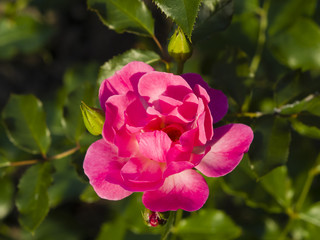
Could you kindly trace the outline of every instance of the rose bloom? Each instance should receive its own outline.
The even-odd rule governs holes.
[[[213,124],[221,120],[227,111],[228,105],[226,96],[220,91],[210,88],[200,75],[192,73],[184,74],[180,76],[169,73],[155,71],[152,67],[142,62],[131,62],[101,84],[99,92],[100,103],[106,117],[102,133],[103,138],[95,142],[88,148],[84,162],[84,170],[97,194],[102,198],[110,200],[120,200],[135,192],[143,192],[142,200],[145,207],[151,210],[160,212],[181,209],[188,211],[195,211],[202,207],[208,198],[209,192],[208,186],[204,178],[199,172],[208,177],[219,177],[231,172],[239,163],[253,140],[253,133],[250,127],[243,124],[229,124],[213,129]]]

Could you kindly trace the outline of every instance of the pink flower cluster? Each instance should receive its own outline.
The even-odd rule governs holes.
[[[93,143],[87,151],[84,162],[84,170],[97,194],[102,198],[112,200],[120,200],[135,192],[143,192],[142,200],[144,205],[152,211],[160,212],[181,209],[188,211],[195,211],[202,207],[208,198],[209,192],[208,186],[202,175],[198,171],[209,177],[219,177],[231,172],[239,163],[253,140],[253,133],[250,127],[242,124],[229,124],[213,129],[213,124],[221,120],[227,111],[228,105],[226,96],[220,91],[210,88],[200,75],[191,73],[179,76],[169,73],[155,71],[151,66],[141,62],[131,62],[101,84],[99,95],[101,106],[105,113],[106,118],[102,134],[103,138]]]

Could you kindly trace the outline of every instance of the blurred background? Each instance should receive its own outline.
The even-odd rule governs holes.
[[[188,219],[179,230],[178,239],[189,239],[195,236],[199,239],[289,239],[317,239],[320,233],[320,195],[318,190],[320,185],[320,99],[320,3],[316,0],[265,0],[204,0],[201,6],[192,37],[194,49],[193,56],[186,62],[184,72],[195,72],[201,74],[212,87],[220,89],[229,97],[229,112],[223,123],[242,122],[251,126],[255,132],[255,138],[249,153],[234,172],[220,179],[207,179],[210,189],[210,196],[202,212],[205,217],[199,219],[196,213],[184,213],[184,218]],[[31,234],[23,223],[40,218],[30,215],[23,215],[23,211],[18,211],[19,197],[33,175],[28,172],[29,164],[7,167],[6,163],[37,159],[42,155],[38,152],[34,154],[17,147],[4,125],[0,125],[0,239],[12,240],[29,239],[49,240],[64,239],[160,239],[160,229],[151,229],[146,226],[142,217],[143,208],[140,193],[118,202],[101,200],[96,196],[83,173],[82,163],[87,147],[98,138],[90,135],[84,128],[79,107],[81,99],[91,106],[98,107],[99,68],[107,61],[133,48],[161,53],[151,38],[125,33],[120,34],[105,26],[94,11],[89,11],[85,0],[0,0],[0,111],[4,110],[11,94],[33,94],[42,102],[51,136],[51,145],[47,156],[53,156],[78,146],[80,150],[69,156],[52,161],[53,168],[49,171],[52,184],[48,184],[48,215],[44,216]],[[155,34],[164,49],[175,25],[150,1],[144,1],[155,20]],[[160,60],[153,64],[156,69],[165,70],[164,64]],[[213,231],[193,229],[195,222]],[[175,65],[166,53],[162,56],[175,70]],[[296,216],[294,210],[299,211],[301,218]]]

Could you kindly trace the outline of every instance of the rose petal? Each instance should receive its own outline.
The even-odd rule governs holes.
[[[217,177],[222,176],[230,172],[238,165],[242,158],[244,153],[246,153],[249,149],[249,147],[253,139],[253,133],[250,127],[243,124],[231,124],[216,128],[211,144],[211,150],[207,153],[199,164],[196,168],[200,171],[205,175],[209,177]]]
[[[216,123],[218,122],[224,117],[228,110],[228,102],[227,98],[223,93],[222,91],[210,88],[208,84],[204,81],[200,75],[195,73],[188,73],[180,75],[188,82],[188,83],[192,89],[195,89],[197,84],[201,86],[206,90],[210,97],[209,107],[213,118],[213,122]]]
[[[124,181],[122,186],[126,189],[130,191],[144,191],[157,189],[163,184],[162,171],[161,167],[159,163],[145,158],[142,157],[138,158],[132,158],[125,164],[121,170],[121,175]]]
[[[125,95],[129,91],[136,91],[138,82],[142,75],[143,75],[147,72],[153,71],[152,67],[142,62],[134,61],[126,65],[120,70],[116,72],[113,76],[103,81],[100,87],[99,92],[99,98],[102,109],[105,111],[105,103],[110,96],[115,95]]]
[[[201,208],[204,204],[208,198],[209,192],[208,186],[203,177],[194,170],[190,169],[168,177],[165,181],[163,185],[158,190],[152,191],[148,191],[144,193],[142,199],[143,203],[146,207],[152,211],[164,212],[165,211],[175,211],[181,209],[188,211],[195,211]]]
[[[142,76],[138,84],[138,90],[141,96],[143,96],[149,103],[153,103],[153,102],[158,100],[161,95],[164,95],[173,98],[177,100],[182,101],[186,94],[193,92],[190,87],[186,81],[182,77],[168,73],[153,71],[155,72],[150,72]]]
[[[140,134],[139,147],[140,153],[144,155],[146,157],[154,161],[159,162],[166,162],[166,157],[167,153],[170,148],[172,142],[168,135],[165,132],[161,131],[156,131],[152,132],[148,132]]]
[[[85,174],[89,177],[90,183],[99,197],[110,200],[119,200],[129,196],[132,192],[126,190],[119,185],[113,183],[118,183],[122,182],[120,174],[120,170],[127,160],[124,158],[119,158],[117,155],[117,149],[112,145],[108,143],[102,139],[95,142],[88,148],[84,161],[83,166]],[[111,181],[106,181],[107,175]]]
[[[118,148],[118,155],[121,157],[129,157],[135,154],[139,150],[138,145],[137,138],[136,140],[136,135],[134,134],[129,133],[125,126],[118,131],[117,132],[114,139],[114,143]]]

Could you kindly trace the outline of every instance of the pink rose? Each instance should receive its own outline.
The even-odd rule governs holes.
[[[152,211],[160,212],[181,209],[188,211],[195,211],[202,207],[208,198],[209,190],[204,178],[197,171],[209,177],[217,177],[225,175],[234,169],[248,150],[253,138],[253,133],[250,127],[242,124],[230,124],[213,129],[213,124],[221,120],[227,111],[228,105],[226,96],[220,91],[210,88],[200,75],[191,73],[178,76],[170,73],[158,72],[148,65],[141,62],[131,62],[101,84],[99,94],[101,106],[105,112],[106,116],[102,134],[103,138],[93,143],[88,149],[84,162],[84,170],[97,194],[102,198],[113,200],[119,200],[125,198],[133,192],[144,192],[142,199],[145,206]]]

